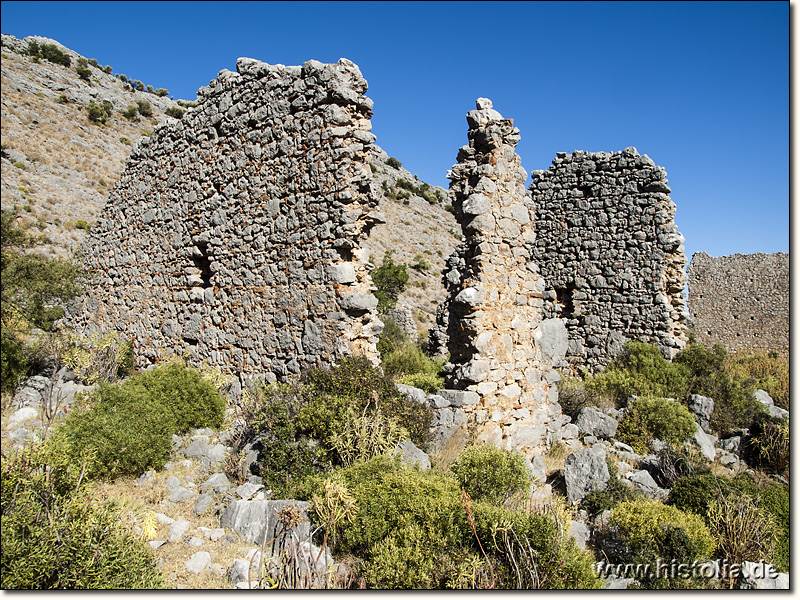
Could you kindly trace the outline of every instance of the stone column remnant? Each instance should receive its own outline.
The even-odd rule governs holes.
[[[224,69],[210,85],[199,90],[197,105],[188,109],[182,119],[164,124],[135,148],[99,222],[83,246],[84,263],[91,277],[88,296],[71,313],[73,323],[97,330],[116,332],[132,341],[139,366],[156,363],[173,355],[185,355],[191,365],[206,363],[244,378],[262,374],[270,381],[307,368],[325,366],[358,352],[377,360],[375,345],[383,327],[374,310],[378,300],[370,293],[371,281],[359,250],[360,242],[382,217],[377,211],[379,192],[371,182],[370,159],[372,101],[363,95],[368,87],[357,66],[344,58],[332,65],[310,60],[301,66],[270,65],[253,59],[239,58],[236,73]]]
[[[463,232],[463,242],[448,261],[449,271],[444,275],[451,295],[439,316],[446,316],[449,358],[447,387],[464,391],[458,399],[465,411],[472,413],[478,426],[478,439],[511,449],[534,449],[545,444],[550,417],[560,412],[555,385],[559,375],[551,368],[561,360],[566,349],[566,332],[560,320],[542,321],[545,283],[529,250],[535,239],[534,204],[524,185],[527,175],[514,148],[520,139],[518,128],[492,108],[491,100],[478,98],[475,109],[467,113],[469,145],[459,149],[457,163],[448,174],[454,196],[455,213]]]

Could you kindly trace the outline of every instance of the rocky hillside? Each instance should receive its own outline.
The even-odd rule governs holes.
[[[49,255],[70,257],[86,233],[99,216],[134,144],[159,124],[172,118],[165,113],[186,103],[131,87],[132,81],[61,45],[55,40],[34,36],[18,39],[10,35],[2,37],[2,210],[19,209],[26,221],[50,240],[42,249]],[[423,334],[434,321],[436,307],[446,294],[440,279],[444,261],[458,243],[459,229],[455,219],[444,207],[449,203],[447,191],[420,181],[379,148],[372,168],[386,195],[381,210],[388,222],[375,227],[366,248],[379,266],[386,251],[393,251],[394,262],[409,264],[409,288],[401,295],[398,305],[414,320],[418,333]],[[28,55],[29,42],[54,45],[71,60],[70,67]],[[101,105],[105,101],[111,104],[111,113],[103,123],[89,119],[89,104]],[[127,118],[123,113],[144,100],[152,106],[152,115]],[[89,75],[82,78],[78,71],[83,60],[88,62]],[[209,65],[212,72],[222,65]]]

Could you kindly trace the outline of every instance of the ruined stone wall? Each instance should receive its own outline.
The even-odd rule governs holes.
[[[463,242],[449,261],[445,279],[450,295],[446,307],[439,314],[446,322],[450,363],[446,366],[448,387],[462,392],[447,394],[447,401],[462,408],[477,426],[476,438],[505,448],[527,451],[541,447],[561,422],[551,423],[551,418],[560,414],[555,384],[559,378],[553,367],[563,356],[566,346],[566,333],[560,320],[542,321],[545,284],[529,249],[535,239],[534,206],[524,186],[527,175],[514,149],[520,138],[518,129],[495,110],[489,100],[482,98],[477,101],[477,109],[467,113],[469,145],[460,149],[457,163],[449,174],[456,218],[462,226]]]
[[[191,365],[202,362],[242,376],[261,373],[274,380],[306,368],[329,365],[350,354],[363,353],[374,360],[382,324],[373,311],[378,301],[370,293],[371,281],[358,246],[373,224],[382,219],[376,211],[379,193],[370,183],[371,101],[363,95],[368,87],[357,66],[345,59],[329,66],[312,60],[299,67],[273,66],[244,57],[237,62],[237,74],[223,69],[216,80],[198,92],[199,103],[180,119],[162,126],[134,150],[98,224],[82,249],[92,281],[88,297],[72,311],[72,323],[93,329],[115,331],[132,340],[140,367],[176,354],[187,356]]]
[[[682,237],[674,224],[675,205],[670,199],[665,170],[657,165],[646,155],[639,155],[635,148],[628,148],[619,153],[587,152],[559,153],[548,171],[534,171],[530,188],[536,207],[536,239],[532,246],[532,259],[539,265],[546,284],[544,292],[546,317],[564,317],[569,333],[568,360],[573,367],[585,366],[592,370],[605,366],[621,349],[625,341],[634,339],[657,344],[667,356],[673,356],[685,343],[686,321],[684,291],[686,261]]]
[[[689,281],[689,307],[696,340],[707,347],[720,343],[730,351],[759,349],[776,351],[788,355],[789,351],[789,253],[762,254],[738,254],[716,258],[702,252],[694,254],[688,269]]]

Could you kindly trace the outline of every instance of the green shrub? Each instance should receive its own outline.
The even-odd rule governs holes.
[[[524,457],[519,452],[510,452],[488,444],[467,448],[451,467],[452,472],[463,489],[475,500],[482,500],[493,503],[501,503],[512,495],[527,488],[530,480]]]
[[[444,388],[445,381],[443,376],[437,374],[426,372],[421,373],[416,373],[408,374],[397,377],[396,382],[402,384],[418,388],[430,394]]]
[[[763,406],[754,398],[755,380],[746,375],[727,368],[729,357],[724,347],[717,343],[711,350],[697,344],[689,344],[675,357],[675,363],[685,365],[691,373],[686,394],[699,394],[713,398],[715,402],[714,411],[711,417],[711,429],[723,436],[729,435],[733,429],[749,427],[758,416],[764,412]]]
[[[607,465],[610,477],[605,489],[599,489],[591,491],[584,499],[581,506],[586,510],[589,515],[594,516],[603,512],[606,510],[610,510],[621,503],[634,501],[642,498],[642,493],[637,489],[631,485],[622,481],[618,476],[618,471],[615,465],[607,460]]]
[[[159,88],[155,90],[155,95],[159,97],[167,96],[169,93],[167,89],[163,88]]]
[[[686,395],[688,372],[686,367],[666,360],[656,346],[638,341],[626,342],[623,352],[615,358],[604,371],[587,380],[586,384],[588,391],[612,398],[618,406],[624,406],[630,395],[682,398]]]
[[[402,163],[397,159],[393,157],[389,157],[385,161],[387,165],[396,169],[400,169],[402,167]]]
[[[341,430],[343,413],[342,406],[345,402],[357,412],[363,412],[369,405],[371,411],[379,407],[381,411],[396,418],[400,426],[407,430],[411,440],[419,447],[426,448],[432,415],[430,410],[415,401],[408,399],[398,392],[393,382],[362,357],[353,357],[344,360],[336,369],[324,370],[313,370],[305,374],[302,379],[308,388],[307,395],[307,407],[299,417],[305,430],[318,439],[325,439],[335,429]]]
[[[138,110],[141,115],[145,117],[152,117],[153,113],[152,107],[148,100],[141,99],[136,101],[138,106]]]
[[[391,309],[396,305],[399,294],[404,291],[409,278],[405,264],[395,264],[391,256],[391,252],[387,251],[384,256],[382,265],[373,270],[371,274],[372,280],[377,288],[375,295],[378,299],[378,305],[379,309],[385,311]]]
[[[659,557],[662,561],[676,560],[690,563],[694,560],[700,561],[709,558],[718,544],[700,516],[682,511],[676,507],[645,499],[631,502],[623,502],[611,511],[610,526],[616,533],[616,538],[626,543],[629,547],[635,559],[641,559],[641,562],[655,562]]]
[[[2,588],[7,589],[136,589],[161,587],[162,583],[156,560],[149,548],[122,525],[118,511],[111,505],[93,500],[82,473],[82,463],[70,463],[70,455],[57,439],[52,439],[46,444],[33,445],[2,457],[2,556],[1,560]]]
[[[71,57],[53,44],[44,44],[40,45],[34,41],[29,41],[28,46],[28,54],[35,58],[43,58],[49,61],[69,68],[71,64]]]
[[[631,403],[619,423],[617,434],[617,439],[633,447],[635,451],[642,454],[646,453],[651,441],[655,438],[678,444],[687,440],[695,433],[696,425],[693,415],[680,403],[662,398],[650,397],[640,397]]]
[[[788,419],[777,419],[764,416],[756,419],[750,430],[750,434],[747,439],[746,454],[750,464],[756,465],[768,472],[781,474],[788,473],[790,462],[790,432]]]
[[[80,78],[86,81],[90,81],[91,74],[91,70],[88,68],[83,66],[79,66],[75,68],[76,73],[78,74]]]
[[[91,101],[87,107],[87,112],[89,120],[93,122],[104,123],[107,121],[111,114],[111,104],[104,100],[103,104],[97,104]]]
[[[383,319],[384,324],[384,328],[377,344],[377,349],[383,356],[402,347],[409,342],[408,337],[404,330],[400,328],[394,319],[385,316]]]
[[[13,166],[24,171],[26,170],[25,164],[19,161],[18,161],[13,163]]]
[[[168,107],[165,111],[166,115],[177,119],[181,119],[186,111],[182,109],[177,107]]]
[[[219,429],[223,424],[226,401],[212,385],[205,380],[199,372],[177,361],[173,361],[162,366],[143,372],[122,385],[140,387],[147,391],[153,400],[164,406],[172,416],[177,432],[186,432],[194,428],[207,427]]]
[[[86,411],[72,411],[62,426],[56,430],[56,436],[63,437],[71,459],[78,464],[90,456],[96,458],[92,469],[87,471],[87,477],[113,479],[122,475],[138,475],[149,469],[160,469],[167,461],[171,447],[171,434],[176,430],[169,411],[163,405],[153,401],[144,390],[135,386],[115,385],[101,383],[93,396],[94,405]]]
[[[75,222],[75,227],[78,229],[82,229],[88,231],[91,229],[90,225],[84,220],[80,219]]]
[[[732,484],[730,478],[722,476],[716,476],[710,473],[681,477],[673,484],[667,502],[679,509],[699,515],[707,520],[709,508],[720,495],[730,493]]]
[[[751,379],[755,382],[754,387],[766,391],[772,398],[777,406],[789,411],[789,394],[790,374],[788,357],[779,355],[774,352],[755,351],[750,353],[739,353],[734,356],[728,356],[724,364],[724,368],[731,376],[742,380]]]
[[[121,113],[124,117],[130,120],[138,120],[138,105],[129,105],[126,110]]]

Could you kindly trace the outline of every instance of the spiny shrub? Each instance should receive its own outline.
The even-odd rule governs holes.
[[[137,102],[138,110],[141,115],[145,117],[149,117],[153,115],[152,107],[149,101],[144,99],[142,99],[135,101]]]
[[[729,435],[734,428],[749,427],[758,416],[764,412],[763,406],[754,398],[755,380],[741,373],[737,373],[727,368],[728,354],[724,347],[717,343],[711,350],[697,344],[689,344],[675,357],[675,363],[686,366],[690,372],[686,395],[699,394],[713,398],[715,402],[714,411],[711,417],[711,429],[723,436]]]
[[[632,341],[626,343],[622,353],[611,362],[604,371],[586,380],[586,386],[588,391],[613,398],[618,406],[624,406],[630,395],[643,396],[647,395],[679,398],[685,395],[688,373],[686,367],[667,361],[656,346],[642,342]]]
[[[651,442],[655,438],[674,443],[682,443],[691,437],[697,428],[693,415],[680,403],[663,398],[651,397],[640,397],[630,404],[619,424],[617,432],[617,439],[631,446],[639,453],[646,453]]]
[[[682,511],[676,507],[645,499],[631,502],[623,502],[611,511],[610,526],[615,531],[617,539],[625,542],[629,547],[634,558],[640,558],[644,562],[654,562],[658,558],[665,560],[676,559],[685,563],[709,558],[716,547],[717,543],[700,516]]]
[[[401,426],[407,430],[411,440],[421,448],[427,447],[428,430],[432,416],[429,409],[399,393],[391,380],[374,367],[363,357],[353,357],[344,360],[337,368],[328,370],[317,369],[304,374],[302,381],[308,388],[306,393],[308,410],[301,418],[306,419],[308,430],[324,437],[324,433],[341,415],[340,408],[342,400],[346,400],[356,412],[363,411],[367,406],[380,407],[381,411],[396,418]]]
[[[393,157],[390,157],[385,160],[386,164],[396,169],[400,169],[402,167],[402,163],[397,159]]]
[[[171,446],[170,435],[197,427],[221,427],[226,403],[218,392],[195,371],[175,362],[133,377],[121,384],[112,385],[101,383],[91,397],[87,410],[70,412],[63,426],[55,434],[63,436],[73,460],[80,461],[91,454],[98,459],[90,476],[112,478],[122,475],[137,475],[150,468],[160,468],[166,462]]]
[[[126,110],[121,113],[124,117],[130,120],[138,120],[138,105],[129,105]]]
[[[512,495],[527,488],[529,484],[529,476],[524,457],[519,452],[510,452],[488,444],[467,448],[455,463],[451,466],[451,470],[462,488],[475,500],[484,500],[491,503],[501,503]]]
[[[2,457],[2,556],[0,560],[3,589],[136,589],[161,587],[162,583],[155,557],[145,543],[129,532],[121,522],[119,513],[113,506],[94,500],[86,482],[84,464],[73,462],[61,439],[51,437],[47,443],[33,445]]]
[[[122,385],[142,387],[151,398],[163,406],[171,414],[178,432],[186,432],[193,428],[206,427],[217,429],[221,427],[223,423],[226,401],[212,385],[196,370],[187,367],[181,362],[173,361],[162,366],[143,372]]]

